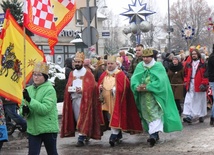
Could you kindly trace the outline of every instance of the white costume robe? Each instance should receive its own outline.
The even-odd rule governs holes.
[[[73,111],[74,113],[75,121],[77,121],[79,116],[80,107],[82,96],[82,94],[72,93],[71,92],[72,104]],[[73,72],[73,77],[77,77],[75,78],[77,79],[73,80],[72,86],[77,87],[81,87],[82,90],[82,79],[80,77],[84,76],[86,73],[86,69],[83,67],[82,69],[78,70],[75,69]]]
[[[192,64],[193,67],[192,72],[192,76],[193,78],[191,79],[189,91],[186,94],[184,102],[183,114],[189,116],[190,116],[194,119],[199,117],[203,117],[207,115],[207,103],[206,92],[195,92],[194,89],[194,78],[196,73],[197,67],[198,69],[199,60],[197,61],[193,61]]]

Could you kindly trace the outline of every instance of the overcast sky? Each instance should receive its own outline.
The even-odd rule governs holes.
[[[131,5],[133,0],[100,0],[103,4],[104,2],[105,1],[108,7],[108,9],[112,10],[115,14],[120,14],[124,12],[129,8],[128,6],[130,3]],[[157,4],[157,5],[153,7],[157,9],[155,10],[151,10],[154,11],[155,11],[157,15],[160,15],[164,17],[167,13],[168,9],[168,0],[152,0],[155,3],[153,4]],[[214,0],[206,0],[208,3],[208,5],[213,7],[214,9]],[[145,3],[150,4],[148,3],[152,1],[150,0],[143,0],[143,4]],[[171,0],[169,1],[170,5],[174,4],[172,3],[177,1],[178,0]]]

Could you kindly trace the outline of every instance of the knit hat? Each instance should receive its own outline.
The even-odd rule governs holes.
[[[172,53],[167,53],[166,56],[166,58],[169,58],[174,56],[174,54]]]
[[[177,56],[173,56],[173,59],[177,59],[180,63],[181,59],[181,56],[179,55],[175,55]]]

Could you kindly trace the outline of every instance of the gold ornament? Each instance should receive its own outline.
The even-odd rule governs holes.
[[[38,72],[48,75],[49,69],[49,65],[47,63],[43,62],[39,62],[35,63],[34,67],[33,72]]]
[[[85,56],[83,52],[80,52],[78,50],[74,58],[75,61],[82,61],[83,62],[85,58]]]
[[[153,56],[153,50],[148,48],[144,50],[143,49],[142,56],[144,57]]]
[[[112,62],[116,62],[116,56],[108,56],[107,61],[110,62],[108,61]]]

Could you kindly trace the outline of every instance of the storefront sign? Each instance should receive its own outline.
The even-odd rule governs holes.
[[[77,33],[81,33],[79,31],[69,30],[62,30],[59,35],[61,37],[70,37],[74,38],[79,34]]]

